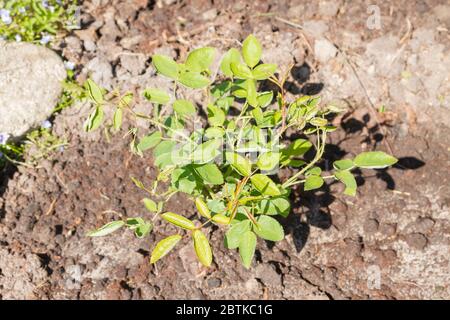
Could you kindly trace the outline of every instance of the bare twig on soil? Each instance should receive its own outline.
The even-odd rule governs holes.
[[[54,199],[51,203],[48,209],[45,214],[45,216],[47,216],[51,214],[54,210],[57,199]]]
[[[338,46],[326,36],[325,37],[328,41],[333,44],[338,51],[344,58],[346,62],[350,67],[371,107],[369,109],[379,128],[384,137],[383,141],[391,154],[394,154],[391,146],[387,139],[386,132],[379,119],[378,115],[376,111],[376,107],[371,99],[363,82],[359,76],[355,67],[345,52]],[[269,13],[270,14],[261,14],[258,16],[263,16],[272,17],[276,20],[286,24],[301,31],[301,35],[308,45],[308,46],[312,53],[314,52],[311,45],[307,40],[304,34],[304,29],[302,25],[293,22]]]
[[[274,13],[267,13],[263,14],[260,14],[256,16],[265,17],[271,17],[278,21],[283,23],[300,31],[299,33],[302,39],[305,43],[307,46],[312,55],[314,52],[313,48],[311,44],[307,38],[305,34],[305,30],[302,25],[293,22],[280,17],[275,15]]]
[[[365,96],[371,107],[368,108],[373,117],[377,123],[378,127],[380,131],[384,137],[383,141],[391,154],[394,154],[389,142],[387,138],[386,132],[379,119],[376,109],[376,107],[369,95],[365,85],[359,76],[356,68],[350,59],[344,51],[333,43],[330,39],[326,39],[331,42],[335,46],[338,51],[344,58],[346,62],[350,67],[360,86]]]

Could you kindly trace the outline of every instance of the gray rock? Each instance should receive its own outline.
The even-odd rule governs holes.
[[[212,20],[216,17],[218,13],[216,8],[215,8],[208,10],[203,13],[202,16],[203,20],[209,21],[207,20]]]
[[[113,69],[111,65],[105,57],[101,56],[97,56],[88,62],[82,72],[89,75],[92,79],[94,81],[101,86],[109,90],[112,88]]]
[[[339,2],[335,1],[320,1],[319,4],[319,14],[323,16],[327,16],[331,17],[336,15],[338,13],[340,5]]]
[[[274,287],[281,287],[282,283],[282,279],[281,275],[277,273],[277,272],[272,265],[266,264],[259,264],[255,269],[255,278],[259,279],[263,282],[265,286]]]
[[[325,39],[320,39],[315,41],[314,48],[315,57],[321,62],[324,63],[328,62],[331,58],[335,57],[337,53],[338,52],[336,47],[329,41]]]
[[[420,250],[423,250],[427,244],[427,238],[423,235],[419,233],[414,233],[412,234],[406,235],[405,239],[409,246],[412,248]]]
[[[57,103],[62,90],[61,81],[65,79],[66,74],[63,62],[58,55],[49,49],[28,43],[8,43],[0,41],[0,132],[8,133],[14,138],[21,137],[31,129],[38,126],[51,115],[52,111]]]
[[[306,32],[317,38],[321,38],[324,34],[328,32],[329,28],[326,22],[325,21],[313,20],[308,20],[303,23],[303,27]]]

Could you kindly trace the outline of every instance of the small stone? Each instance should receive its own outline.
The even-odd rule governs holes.
[[[365,222],[364,227],[365,232],[370,233],[374,233],[378,230],[379,224],[377,220],[373,219],[369,219]]]
[[[91,40],[84,40],[83,45],[86,51],[90,51],[91,52],[95,51],[97,47],[95,43]]]
[[[204,12],[202,15],[203,20],[208,21],[208,20],[212,20],[216,17],[218,13],[216,8],[213,8],[209,10]]]
[[[255,277],[259,279],[263,282],[265,286],[275,287],[279,287],[283,284],[282,283],[281,275],[277,273],[275,269],[271,265],[265,264],[260,264],[256,267],[255,272]]]
[[[329,41],[325,39],[320,39],[315,41],[314,47],[314,51],[316,59],[321,62],[324,63],[328,62],[328,61],[336,56],[337,52],[338,52],[336,47]]]
[[[97,56],[90,61],[86,64],[84,70],[83,68],[83,73],[87,74],[91,74],[91,78],[99,85],[109,90],[113,87],[111,83],[113,76],[113,70],[111,65],[105,57],[101,57]]]
[[[388,224],[382,223],[379,228],[380,233],[381,233],[386,236],[389,237],[394,235],[396,231],[396,229],[395,225],[391,224]]]
[[[335,16],[338,12],[340,3],[336,1],[320,1],[319,4],[319,14],[323,16]]]
[[[1,85],[0,94],[0,132],[10,134],[13,138],[22,136],[33,128],[39,127],[43,121],[49,118],[58,100],[62,90],[61,83],[66,77],[66,73],[63,62],[59,56],[50,49],[24,42],[17,42],[7,43],[0,40],[0,81]]]
[[[303,29],[315,37],[318,38],[322,37],[329,29],[328,25],[323,21],[311,20],[303,22]]]
[[[80,282],[81,282],[81,267],[78,265],[70,265],[72,266],[68,266],[65,271],[69,276],[69,277],[75,281]]]
[[[141,35],[136,35],[138,36],[130,37],[126,37],[120,40],[120,45],[125,49],[130,50],[135,46],[139,45],[143,40],[144,37]]]
[[[218,278],[211,278],[207,280],[208,286],[208,287],[213,288],[215,288],[220,287],[221,283],[222,283],[220,279]]]
[[[420,250],[423,250],[427,244],[428,240],[427,239],[423,234],[417,233],[412,233],[414,234],[410,234],[406,235],[405,239],[408,245],[412,248]]]
[[[137,75],[143,71],[145,67],[146,61],[146,60],[145,56],[141,55],[133,54],[122,54],[120,58],[120,62],[121,66],[131,73],[133,75]]]

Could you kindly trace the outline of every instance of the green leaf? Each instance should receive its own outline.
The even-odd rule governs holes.
[[[246,158],[236,153],[230,152],[226,152],[225,156],[226,158],[227,163],[229,163],[237,172],[243,176],[250,176],[251,172],[251,162]]]
[[[114,221],[108,223],[101,227],[95,230],[91,231],[87,233],[87,236],[92,237],[98,237],[107,235],[119,229],[126,224],[125,223],[124,221]]]
[[[248,220],[244,220],[232,225],[225,235],[225,247],[229,249],[234,249],[238,248],[242,237],[246,232],[250,230],[251,226],[251,222]]]
[[[129,107],[130,103],[134,100],[133,99],[134,96],[132,92],[126,92],[120,99],[119,104],[118,104],[120,108],[125,108]]]
[[[142,218],[138,217],[136,218],[128,218],[126,222],[127,227],[131,229],[132,230],[134,230],[136,237],[141,238],[142,238],[148,235],[151,231],[153,227],[152,223],[150,222],[145,222]]]
[[[288,217],[290,210],[290,201],[287,199],[283,197],[273,197],[269,199],[263,199],[259,204],[260,214],[273,215],[280,215],[284,217]]]
[[[161,217],[170,223],[184,229],[191,230],[195,229],[195,224],[190,220],[180,215],[176,214],[172,212],[167,212],[163,214],[162,213]]]
[[[249,269],[251,265],[254,255],[256,247],[257,239],[256,234],[251,231],[246,231],[242,236],[240,241],[239,244],[239,253],[243,264],[245,268]]]
[[[235,78],[242,79],[252,79],[253,77],[252,71],[251,71],[249,67],[242,63],[231,62],[230,67],[231,65],[231,70]]]
[[[357,184],[355,179],[353,175],[350,171],[339,171],[335,173],[335,177],[343,183],[346,187],[344,193],[351,196],[355,196],[356,194]]]
[[[162,136],[161,132],[157,131],[155,132],[142,138],[139,143],[137,147],[139,150],[144,151],[145,151],[154,147],[160,143]]]
[[[97,105],[95,109],[90,115],[88,119],[86,121],[84,125],[84,128],[86,132],[94,131],[94,130],[98,129],[102,122],[104,117],[104,113],[103,108],[101,105]]]
[[[257,93],[256,88],[256,84],[254,80],[250,80],[250,79],[246,81],[248,83],[246,84],[247,90],[247,97],[246,95],[247,101],[251,106],[256,107],[258,106]]]
[[[342,159],[344,160],[339,160],[334,162],[333,165],[334,169],[337,170],[343,171],[344,170],[348,170],[354,167],[354,165],[353,160],[349,159]]]
[[[224,215],[225,214],[214,214],[216,215],[212,216],[212,221],[218,224],[228,225],[230,223],[230,219],[229,217]]]
[[[257,38],[253,35],[249,35],[244,41],[243,43],[242,52],[244,60],[249,67],[252,68],[256,65],[257,65],[261,58],[262,50],[261,44],[259,42]]]
[[[157,157],[163,154],[172,152],[173,149],[176,145],[176,141],[166,140],[162,141],[155,147],[153,154],[156,158]]]
[[[273,218],[266,215],[261,215],[256,218],[257,222],[257,226],[254,226],[253,231],[260,237],[266,240],[273,241],[281,241],[284,237],[284,231],[282,227],[277,220]]]
[[[231,69],[231,64],[232,62],[238,64],[241,60],[241,56],[238,50],[234,48],[231,48],[224,56],[221,63],[220,68],[221,70],[226,76],[231,77],[233,76],[233,73]]]
[[[165,76],[170,78],[173,79],[177,79],[178,77],[179,68],[177,63],[171,58],[166,56],[155,54],[157,55],[153,55],[152,60],[153,64],[158,72]]]
[[[293,159],[285,158],[281,161],[281,164],[285,166],[300,167],[306,164],[306,162],[302,160]]]
[[[311,168],[307,171],[306,170],[305,176],[308,176],[313,175],[317,176],[321,175],[322,171],[321,167],[315,166]]]
[[[151,222],[148,222],[141,224],[135,229],[135,233],[136,237],[140,238],[144,238],[146,236],[151,232],[153,228],[153,224]]]
[[[135,186],[144,191],[146,191],[146,189],[143,183],[139,180],[131,176],[130,177],[130,178],[135,185]]]
[[[161,90],[157,89],[145,89],[143,93],[144,97],[149,101],[155,103],[163,105],[168,103],[170,100],[170,95],[165,92]]]
[[[226,113],[233,104],[234,102],[234,97],[230,96],[228,96],[219,99],[215,101],[216,105],[222,109],[223,109]]]
[[[171,129],[167,129],[166,133],[169,137],[173,137],[181,134],[181,133],[184,129],[184,124],[183,120],[173,115],[169,116],[165,119],[163,124]]]
[[[388,167],[397,163],[398,159],[392,156],[380,151],[373,151],[369,152],[364,152],[355,157],[354,164],[358,167],[362,168],[379,169]]]
[[[220,185],[224,183],[224,181],[222,173],[219,169],[215,163],[209,163],[198,166],[195,166],[195,170],[198,175],[202,178],[205,183],[210,184],[216,185]]]
[[[320,176],[315,175],[311,175],[307,177],[304,186],[304,190],[307,191],[317,189],[321,187],[323,185],[324,181],[322,177]]]
[[[200,164],[207,163],[215,159],[221,152],[218,150],[220,149],[222,145],[222,141],[219,139],[213,139],[205,142],[200,145],[196,148],[194,152],[192,161],[197,164]]]
[[[158,242],[153,251],[151,255],[150,262],[150,263],[154,263],[169,253],[181,239],[181,235],[174,235],[166,238]]]
[[[172,173],[171,180],[172,187],[180,191],[188,194],[192,194],[199,184],[199,182],[190,165],[184,167],[175,169]]]
[[[173,165],[173,151],[176,145],[176,141],[170,141],[167,140],[160,142],[155,148],[153,152],[154,158],[154,164],[160,168],[163,168],[169,165]]]
[[[114,114],[113,121],[113,126],[115,130],[119,130],[121,128],[123,117],[123,111],[121,108],[117,108]]]
[[[211,265],[212,261],[212,251],[209,242],[207,238],[201,230],[197,230],[193,231],[192,236],[194,241],[194,245],[195,251],[199,260],[204,266],[208,267]]]
[[[174,111],[180,115],[191,115],[196,113],[196,111],[195,107],[192,102],[191,102],[187,100],[176,100],[173,105],[173,107]]]
[[[280,158],[280,153],[276,152],[269,151],[260,155],[256,164],[260,170],[267,171],[269,171],[273,169],[279,164]]]
[[[218,126],[222,126],[226,118],[224,111],[220,108],[214,105],[210,104],[207,108],[208,114],[208,122],[214,127]]]
[[[143,201],[144,205],[148,211],[154,213],[158,212],[158,207],[155,201],[152,200],[148,198],[145,198],[141,201]]]
[[[270,128],[275,126],[280,123],[282,119],[282,115],[281,111],[278,111],[268,110],[263,113],[263,120],[257,123],[260,128]]]
[[[200,73],[195,72],[191,72],[187,71],[189,72],[184,72],[180,74],[179,79],[180,83],[181,83],[187,87],[195,89],[203,88],[209,85],[210,84],[210,80],[206,77],[204,76]]]
[[[198,196],[195,200],[195,203],[197,210],[201,216],[206,217],[204,218],[210,219],[211,217],[211,213],[206,203],[199,197]]]
[[[260,107],[255,107],[251,112],[257,123],[258,124],[263,122],[264,120],[264,116],[262,111]]]
[[[315,117],[310,120],[310,124],[314,126],[321,127],[326,126],[328,122],[327,119],[319,117]]]
[[[290,156],[302,156],[312,147],[312,143],[310,141],[303,139],[298,139],[293,142],[286,148],[282,151],[283,155]]]
[[[205,47],[203,48],[196,49],[190,52],[185,63],[188,70],[196,72],[201,72],[207,70],[212,63],[214,59],[215,55],[215,49],[211,47]]]
[[[268,176],[261,174],[257,174],[255,175],[250,177],[252,184],[254,187],[256,189],[261,193],[265,195],[274,196],[282,195],[280,190],[277,186]]]
[[[207,129],[206,129],[205,133],[205,137],[209,138],[207,139],[221,138],[223,137],[225,133],[224,129],[223,129],[219,127],[211,127]]]
[[[273,99],[273,92],[271,91],[266,91],[268,92],[263,92],[258,94],[257,101],[258,99],[258,105],[262,108],[269,106]]]
[[[93,80],[89,79],[86,81],[86,85],[89,95],[89,97],[93,100],[98,104],[102,104],[104,102],[103,93],[102,89],[93,81]]]
[[[134,218],[127,218],[126,221],[126,226],[132,230],[136,229],[139,225],[144,224],[145,222],[141,217],[138,217]]]
[[[208,200],[207,205],[210,210],[215,213],[223,212],[225,210],[225,206],[224,202],[218,199],[211,199],[213,200]]]
[[[275,64],[260,64],[252,71],[253,77],[254,79],[259,80],[263,80],[267,79],[274,74],[277,68],[277,65]]]

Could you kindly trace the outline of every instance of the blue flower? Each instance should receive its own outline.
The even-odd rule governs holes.
[[[10,11],[5,9],[0,9],[0,18],[4,24],[9,25],[12,21],[10,14]]]
[[[75,66],[75,63],[74,63],[70,61],[65,61],[64,64],[66,69],[69,70],[74,70]]]
[[[41,3],[44,8],[48,8],[49,6],[48,1],[46,0],[42,0],[42,2]]]
[[[22,13],[22,14],[26,12],[26,8],[24,7],[20,7],[18,11],[20,12],[18,13]]]
[[[40,44],[45,45],[49,43],[52,39],[53,38],[49,35],[42,35],[42,37],[40,41]]]
[[[0,133],[0,145],[6,145],[7,142],[10,136],[8,133]]]
[[[50,129],[52,127],[52,123],[48,120],[46,120],[42,123],[41,127],[45,129]]]
[[[21,42],[22,40],[22,39],[21,35],[17,34],[15,36],[15,41],[17,42]]]

